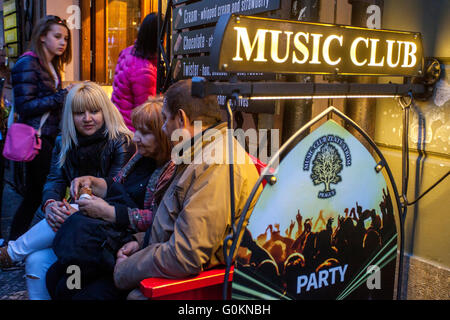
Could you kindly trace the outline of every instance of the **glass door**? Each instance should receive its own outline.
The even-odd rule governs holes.
[[[157,10],[157,0],[80,0],[82,21],[81,32],[81,80],[91,80],[106,86],[111,86],[113,82],[116,65],[120,52],[127,47],[133,45],[136,39],[140,24],[144,17],[149,13]]]
[[[108,0],[107,9],[107,26],[106,24],[107,42],[106,84],[112,84],[114,76],[115,69],[120,52],[127,47],[133,45],[136,39],[141,19],[140,0]]]

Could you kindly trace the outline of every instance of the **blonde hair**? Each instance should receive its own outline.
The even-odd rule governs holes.
[[[126,126],[122,116],[118,110],[111,101],[101,86],[93,82],[86,81],[78,84],[71,89],[67,95],[64,106],[61,123],[61,135],[62,141],[58,164],[60,168],[65,163],[67,152],[74,146],[78,146],[78,140],[73,118],[73,113],[89,111],[91,112],[100,111],[102,112],[105,125],[105,135],[108,135],[108,140],[117,139],[120,135],[124,135],[129,142],[133,134]]]

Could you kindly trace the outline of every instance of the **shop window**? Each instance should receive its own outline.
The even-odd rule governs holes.
[[[120,52],[127,47],[132,45],[136,39],[140,24],[143,18],[149,13],[153,11],[157,11],[157,0],[81,0],[81,13],[82,17],[81,36],[81,80],[91,80],[106,85],[112,85],[117,62]]]
[[[106,80],[106,84],[112,84],[117,61],[121,50],[133,44],[137,36],[140,23],[141,14],[140,9],[140,0],[109,0],[107,7],[107,57]]]

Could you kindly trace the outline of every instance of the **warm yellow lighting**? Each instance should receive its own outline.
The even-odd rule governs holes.
[[[247,61],[249,61],[251,57],[253,50],[258,42],[257,51],[257,55],[254,61],[265,62],[268,60],[264,58],[265,39],[266,33],[270,30],[262,29],[258,29],[252,44],[250,46],[250,40],[248,35],[247,28],[239,27],[233,27],[237,32],[237,38],[236,36],[237,41],[236,46],[236,56],[231,60],[236,61],[243,61],[240,54],[240,44],[242,43],[246,58]]]
[[[399,41],[391,40],[386,40],[387,44],[387,62],[388,66],[393,68],[398,66],[398,65],[400,61],[401,48],[401,44]],[[395,42],[398,42],[398,49],[397,56],[397,60],[394,64],[392,61],[393,51],[393,46]]]
[[[326,96],[254,96],[247,98],[250,100],[286,100],[307,99],[333,99],[356,98],[396,98],[399,96],[395,95],[328,95]]]
[[[415,65],[417,61],[417,58],[415,54],[417,51],[417,46],[415,43],[407,41],[404,42],[402,41],[404,43],[405,47],[404,62],[401,66],[402,67],[409,68]],[[411,57],[411,63],[408,63],[409,57]]]
[[[369,66],[380,66],[380,67],[384,65],[384,55],[382,58],[380,62],[376,62],[377,53],[377,49],[378,43],[380,40],[380,39],[371,38],[370,40],[371,44],[371,50],[370,61],[368,65]]]
[[[320,38],[323,37],[323,34],[319,34],[311,33],[311,35],[313,38],[313,49],[312,58],[310,62],[308,63],[313,64],[321,64],[321,62],[319,59],[319,54]]]
[[[280,59],[278,56],[278,54],[279,34],[283,31],[271,30],[272,37],[271,46],[271,56],[272,60],[276,63],[283,63],[288,59],[290,52],[290,38],[293,33],[294,32],[289,32],[285,31],[284,33],[285,33],[287,37],[286,42],[287,46],[286,47],[285,57]]]
[[[357,57],[356,50],[359,43],[359,42],[363,41],[366,45],[367,48],[368,46],[368,39],[360,37],[358,37],[352,42],[350,50],[350,54],[351,60],[355,65],[359,66],[363,66],[367,61],[367,59],[366,58],[363,62],[359,62],[357,59]]]
[[[294,45],[296,49],[300,51],[303,55],[304,58],[302,60],[298,60],[297,56],[294,50],[293,54],[292,63],[304,64],[308,59],[309,57],[309,51],[307,47],[300,41],[299,37],[302,36],[305,40],[307,44],[309,41],[309,33],[299,32],[295,35],[294,40]]]
[[[213,51],[213,60],[218,59],[219,70],[233,73],[258,71],[262,72],[287,73],[325,74],[336,73],[343,75],[365,74],[370,75],[415,75],[420,74],[422,59],[422,47],[418,35],[410,33],[406,34],[400,32],[401,38],[395,39],[396,32],[385,33],[375,30],[361,29],[360,33],[351,32],[348,28],[337,26],[330,28],[319,28],[319,25],[305,25],[305,28],[300,28],[304,24],[290,23],[283,21],[276,22],[271,19],[263,20],[244,17],[237,19],[231,19],[224,31],[220,31],[222,38],[218,37],[222,46],[219,52]],[[261,21],[268,22],[263,25]]]
[[[334,65],[338,64],[341,60],[340,56],[337,60],[333,61],[330,59],[329,54],[329,50],[330,44],[332,40],[338,40],[339,43],[342,48],[343,38],[343,36],[331,35],[325,39],[323,46],[323,56],[326,63],[330,65]]]

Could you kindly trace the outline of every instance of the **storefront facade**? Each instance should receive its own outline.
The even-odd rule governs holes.
[[[134,43],[140,23],[147,14],[158,10],[156,0],[149,1],[139,0],[63,0],[64,3],[46,0],[46,14],[55,14],[68,21],[73,34],[73,63],[67,67],[65,81],[90,80],[107,85],[112,85],[115,67],[120,51]]]
[[[348,1],[344,0],[288,0],[282,2],[287,11],[281,14],[281,18],[304,20],[308,18],[323,23],[350,25],[357,23],[364,27],[420,32],[423,40],[424,56],[438,58],[443,71],[431,97],[425,101],[416,100],[411,109],[409,137],[410,157],[409,166],[408,201],[413,201],[450,169],[450,99],[449,93],[450,43],[450,2],[446,0],[425,1],[421,0]],[[67,20],[72,33],[73,61],[65,68],[64,81],[90,80],[103,84],[109,91],[114,75],[115,64],[120,51],[134,42],[140,22],[147,13],[158,11],[158,0],[47,0],[34,7],[44,14],[55,14]],[[404,299],[449,299],[450,255],[450,238],[446,227],[450,224],[450,217],[447,213],[449,202],[450,179],[445,179],[417,203],[408,207],[405,234]],[[398,187],[402,185],[402,109],[393,99],[361,100],[330,99],[277,104],[274,113],[244,114],[244,126],[281,130],[280,142],[286,139],[305,123],[331,105],[346,113],[367,130],[382,151],[392,169]],[[355,3],[365,3],[366,10],[357,22],[352,12]],[[331,80],[320,75],[302,77],[296,81],[327,82]],[[402,77],[381,77],[376,79],[380,83],[394,82],[399,83],[404,82]],[[316,5],[316,13],[309,16],[308,6]],[[354,80],[360,82],[375,80],[358,78]]]

